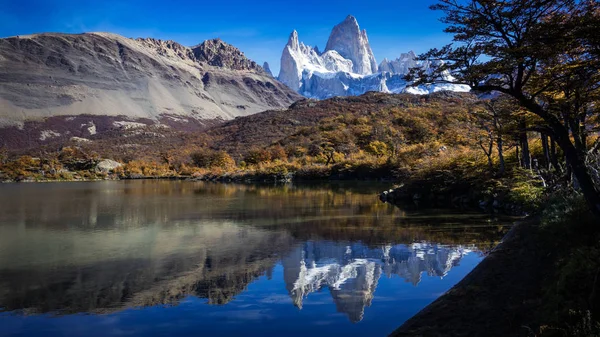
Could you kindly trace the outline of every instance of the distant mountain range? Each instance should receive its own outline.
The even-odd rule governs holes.
[[[400,93],[427,94],[438,91],[469,92],[470,88],[465,85],[446,83],[426,85],[411,87],[404,78],[410,68],[420,67],[430,70],[435,64],[429,61],[417,61],[414,52],[403,54],[397,59],[390,61],[385,59],[377,66],[376,60],[370,46],[366,31],[361,30],[355,17],[349,15],[344,21],[334,27],[323,52],[316,47],[307,46],[300,41],[296,31],[292,32],[282,54],[279,80],[297,92],[309,98],[324,99],[336,96],[350,96],[359,95],[369,91],[377,91],[391,93]],[[444,80],[452,81],[452,77],[446,73]]]

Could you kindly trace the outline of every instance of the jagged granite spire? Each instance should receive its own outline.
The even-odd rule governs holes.
[[[273,77],[273,75],[268,62],[265,61],[263,65],[263,68],[266,74],[272,77]]]
[[[290,35],[288,42],[284,48],[281,59],[280,72],[278,78],[281,82],[285,84],[293,90],[298,91],[300,87],[301,70],[299,67],[298,56],[300,52],[300,46],[298,38],[298,34],[295,29]]]
[[[368,41],[366,30],[361,31],[355,16],[349,15],[345,20],[333,28],[326,46],[325,52],[331,50],[335,50],[343,57],[352,61],[354,73],[364,75],[376,73],[378,70],[378,66]]]
[[[295,29],[290,35],[287,45],[288,46],[291,48],[296,50],[299,49],[299,44],[298,33]]]

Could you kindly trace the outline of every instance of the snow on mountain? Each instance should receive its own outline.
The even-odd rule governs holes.
[[[368,40],[366,30],[361,30],[355,17],[349,15],[343,22],[335,26],[332,31],[328,40],[325,51],[336,51],[345,58],[353,61],[353,72],[362,75],[368,75],[377,72],[377,64]]]
[[[319,55],[316,50],[299,42],[298,37],[298,33],[294,30],[290,36],[281,58],[281,66],[279,78],[281,81],[292,89],[298,91],[301,86],[302,75],[305,70],[310,71],[320,70],[321,71],[327,72]]]
[[[375,91],[395,93],[405,92],[422,95],[440,91],[470,92],[470,86],[448,83],[439,83],[412,87],[404,78],[409,72],[411,68],[422,67],[428,72],[436,67],[438,63],[427,61],[419,61],[413,51],[401,54],[399,58],[391,60],[384,59],[378,67],[367,38],[366,31],[361,31],[357,21],[353,16],[348,16],[344,21],[333,28],[324,53],[320,53],[318,49],[307,46],[300,42],[297,31],[292,32],[282,54],[279,80],[297,92],[309,98],[324,99],[336,96],[344,96],[359,95],[369,91]],[[445,74],[441,77],[448,82],[454,80],[449,74]]]
[[[396,60],[388,61],[387,58],[382,61],[379,66],[379,72],[388,72],[398,74],[408,74],[409,70],[419,65],[416,60],[417,56],[413,51],[407,53],[403,53]]]
[[[324,64],[325,68],[329,71],[338,72],[343,72],[352,73],[353,71],[354,64],[352,60],[347,59],[340,55],[336,50],[330,50],[325,52],[325,53],[321,55],[321,59]]]

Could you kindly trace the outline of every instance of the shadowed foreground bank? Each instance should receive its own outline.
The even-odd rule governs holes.
[[[542,280],[545,274],[552,267],[552,258],[547,254],[542,254],[543,250],[535,239],[539,234],[539,221],[531,219],[514,226],[499,246],[456,286],[394,331],[391,336],[527,336],[531,331],[527,324],[535,320],[534,314],[541,304]]]

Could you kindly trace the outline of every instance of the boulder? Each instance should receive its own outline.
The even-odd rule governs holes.
[[[105,159],[101,161],[96,165],[96,171],[100,173],[109,173],[113,171],[117,168],[122,166],[122,164],[113,160],[107,159]]]

